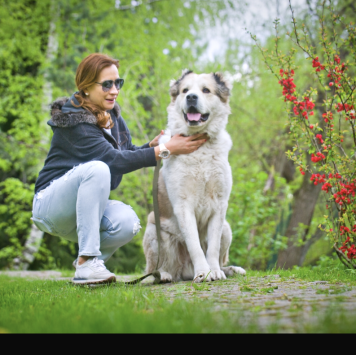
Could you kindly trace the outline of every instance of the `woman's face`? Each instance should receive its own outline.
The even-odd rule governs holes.
[[[104,92],[102,86],[98,84],[94,84],[88,88],[88,89],[84,91],[90,95],[86,96],[89,98],[91,102],[97,105],[106,111],[113,109],[116,99],[119,94],[119,90],[116,89],[114,84],[108,92]],[[103,81],[110,80],[114,81],[119,78],[118,68],[114,65],[109,66],[111,67],[107,67],[102,70],[98,78],[97,82],[102,83]]]

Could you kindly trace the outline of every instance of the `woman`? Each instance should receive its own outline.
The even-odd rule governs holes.
[[[78,257],[73,264],[76,269],[73,283],[105,283],[115,281],[115,275],[107,270],[104,264],[119,247],[129,242],[141,228],[139,219],[131,207],[121,202],[109,200],[110,190],[117,188],[122,178],[122,175],[144,167],[154,166],[163,154],[188,154],[199,148],[205,141],[203,135],[184,137],[176,135],[164,146],[158,146],[159,135],[139,148],[132,144],[130,133],[125,122],[120,114],[120,108],[115,102],[124,83],[118,72],[118,61],[102,54],[96,53],[88,56],[80,64],[76,73],[76,85],[78,90],[70,99],[66,98],[57,99],[51,106],[52,119],[47,123],[52,127],[53,135],[50,150],[36,182],[33,206],[33,221],[39,229],[52,235],[59,236],[79,244]]]

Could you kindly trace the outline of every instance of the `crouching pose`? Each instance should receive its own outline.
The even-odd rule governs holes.
[[[120,183],[123,175],[144,167],[154,166],[162,154],[158,145],[159,135],[150,142],[138,147],[132,144],[129,130],[120,113],[120,108],[116,102],[118,94],[124,83],[118,72],[118,61],[99,53],[88,55],[80,64],[76,73],[76,85],[79,90],[69,98],[60,98],[51,105],[51,119],[48,123],[54,132],[49,153],[35,185],[35,195],[33,203],[33,221],[39,229],[54,236],[59,236],[79,244],[79,256],[73,263],[76,269],[73,283],[103,283],[115,281],[115,275],[107,270],[104,264],[118,248],[130,241],[141,228],[139,219],[130,206],[118,201],[109,200],[110,190],[116,189]],[[192,137],[184,137],[176,135],[167,145],[172,154],[188,154],[198,149],[205,141],[203,134]]]

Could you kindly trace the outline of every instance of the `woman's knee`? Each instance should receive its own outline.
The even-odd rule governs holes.
[[[125,205],[125,208],[121,210],[123,210],[123,216],[121,224],[121,230],[124,235],[130,240],[140,231],[141,227],[139,218],[131,207],[132,206]]]
[[[109,178],[110,180],[110,170],[107,164],[101,161],[92,161],[86,164],[88,164],[88,171],[91,176],[100,178],[101,179]]]
[[[85,173],[82,182],[88,181],[92,184],[94,189],[98,189],[100,190],[104,189],[110,191],[111,174],[108,165],[103,162],[99,161],[93,161],[85,164]]]
[[[101,228],[111,235],[111,238],[115,238],[119,244],[123,242],[125,244],[132,240],[133,237],[140,231],[141,227],[139,218],[130,206],[126,205],[121,202],[117,201],[109,201],[107,209],[105,211],[103,219]]]

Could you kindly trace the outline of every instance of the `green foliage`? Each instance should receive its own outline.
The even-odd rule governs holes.
[[[49,0],[33,1],[23,0],[15,2],[2,0],[0,4],[0,40],[1,44],[0,53],[0,182],[0,203],[1,207],[0,220],[0,266],[9,265],[14,257],[19,255],[25,242],[31,222],[30,222],[34,182],[37,176],[38,170],[46,150],[41,143],[43,132],[39,129],[44,117],[42,106],[42,94],[43,78],[40,72],[40,68],[45,58],[49,24]]]
[[[227,219],[230,223],[233,233],[233,240],[230,249],[230,259],[231,263],[245,266],[256,267],[262,269],[266,268],[268,262],[285,244],[285,240],[283,237],[283,229],[277,229],[276,217],[281,213],[286,206],[281,205],[277,201],[277,194],[285,185],[284,179],[276,177],[277,184],[275,191],[264,194],[263,191],[268,176],[265,172],[261,172],[253,174],[246,169],[235,169],[233,175],[234,183],[227,214]]]
[[[28,230],[31,224],[32,209],[31,209],[34,185],[28,185],[15,178],[7,178],[6,180],[0,183],[0,201],[3,201],[0,205],[0,213],[1,217],[0,224],[0,229],[2,233],[2,237],[0,240],[0,260],[2,265],[10,264],[13,259],[18,256],[26,239]]]

